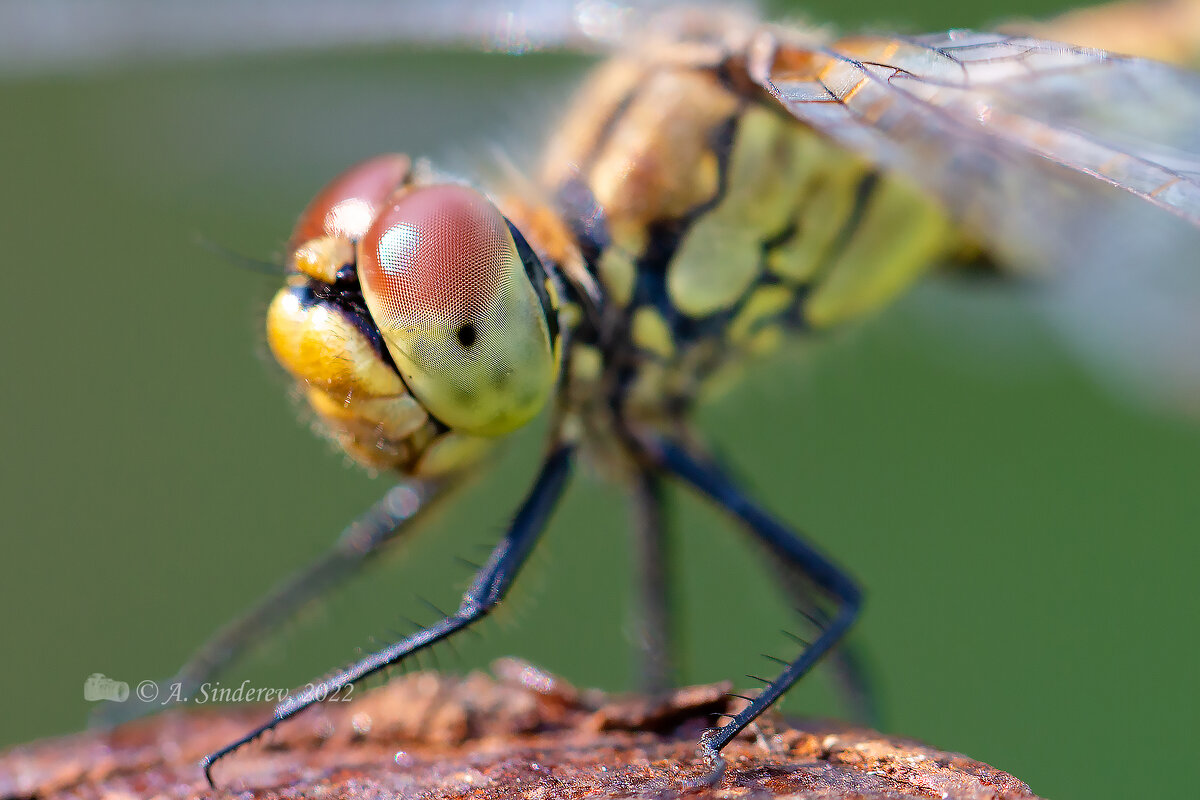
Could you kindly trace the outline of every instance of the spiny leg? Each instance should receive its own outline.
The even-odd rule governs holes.
[[[160,682],[158,696],[166,699],[147,702],[130,701],[122,704],[107,704],[103,713],[96,716],[100,725],[113,725],[159,710],[164,706],[188,698],[203,684],[266,639],[268,635],[297,614],[304,607],[322,596],[353,574],[400,533],[412,530],[411,525],[446,489],[445,482],[412,479],[397,484],[363,514],[345,528],[329,550],[273,588],[250,609],[224,626],[211,636],[172,677]]]
[[[661,692],[675,685],[674,655],[676,651],[671,623],[670,578],[670,537],[661,477],[654,471],[638,470],[632,479],[631,494],[633,515],[634,553],[639,613],[635,633],[639,662],[639,677],[643,691],[651,694]]]
[[[843,640],[827,656],[825,665],[831,672],[850,715],[856,721],[878,728],[881,718],[877,693],[869,671],[859,650],[852,641]],[[767,570],[772,574],[781,590],[795,609],[819,632],[828,621],[812,582],[787,558],[781,558],[773,548],[764,545],[762,549]]]
[[[861,603],[861,591],[850,577],[806,542],[755,504],[713,463],[668,440],[658,439],[648,443],[649,455],[656,460],[664,471],[681,479],[743,522],[751,533],[780,558],[784,559],[835,602],[836,608],[832,616],[824,620],[819,635],[772,681],[740,712],[722,727],[706,732],[701,742],[702,753],[715,765],[710,781],[718,778],[724,768],[719,753],[734,737],[776,701],[845,635],[858,615]]]
[[[826,657],[824,665],[830,671],[850,717],[856,721],[878,729],[881,725],[881,715],[878,694],[868,666],[860,651],[851,640],[843,639]],[[756,536],[754,542],[767,570],[795,610],[817,631],[822,630],[827,621],[827,616],[816,588],[803,571]],[[810,633],[798,638],[785,629],[784,634],[807,646],[806,638],[811,638]],[[681,441],[688,441],[686,428],[681,434]],[[726,479],[736,479],[740,476],[727,474]],[[719,452],[713,458],[718,461],[722,460]]]
[[[304,691],[289,697],[277,706],[272,719],[202,760],[201,765],[209,782],[213,786],[211,770],[216,762],[308,707],[329,697],[338,695],[341,690],[468,626],[485,615],[504,597],[544,528],[552,511],[565,488],[571,465],[571,446],[560,446],[547,457],[532,488],[500,543],[494,548],[487,563],[480,569],[457,610],[412,635],[366,657],[329,677],[314,683]]]

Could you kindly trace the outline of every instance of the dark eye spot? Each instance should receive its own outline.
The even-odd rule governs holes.
[[[475,327],[472,323],[468,322],[460,326],[456,332],[456,337],[460,345],[465,349],[470,349],[475,342],[477,335]]]

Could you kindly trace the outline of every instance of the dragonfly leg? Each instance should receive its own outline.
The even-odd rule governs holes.
[[[643,691],[653,694],[664,691],[675,685],[674,655],[676,651],[671,623],[670,578],[670,535],[661,476],[657,472],[643,469],[636,472],[631,485],[635,566],[639,612],[635,632],[639,663],[639,677]]]
[[[820,617],[820,632],[804,650],[740,712],[722,727],[706,732],[701,742],[701,751],[714,766],[712,781],[720,776],[723,766],[719,753],[733,738],[775,702],[846,634],[858,615],[861,603],[861,591],[851,577],[787,527],[772,517],[747,497],[715,464],[670,441],[660,439],[649,444],[650,453],[666,472],[680,479],[719,505],[746,525],[747,529],[778,558],[783,560],[831,599],[834,605],[833,613]]]
[[[312,705],[338,695],[343,689],[468,626],[489,613],[507,592],[546,524],[566,485],[570,470],[572,450],[570,446],[560,446],[547,457],[533,486],[499,544],[494,548],[488,561],[475,576],[457,611],[412,635],[361,659],[331,676],[311,684],[303,691],[290,696],[276,707],[271,720],[257,727],[241,738],[202,759],[201,766],[211,786],[212,769],[216,762]]]
[[[879,728],[881,718],[877,693],[865,660],[853,641],[842,640],[828,655],[824,666],[831,671],[847,712],[855,721]],[[816,629],[823,629],[828,620],[812,581],[788,559],[779,557],[775,550],[768,546],[763,548],[767,570],[772,574],[781,590],[795,609]]]
[[[202,685],[264,640],[269,634],[356,571],[402,531],[409,531],[413,522],[444,490],[444,484],[431,481],[411,480],[397,484],[363,514],[344,529],[332,547],[317,559],[276,586],[248,611],[228,623],[211,636],[173,676],[159,683],[158,699],[151,703],[131,701],[120,704],[105,704],[105,713],[96,716],[99,725],[113,725],[160,710],[165,706],[189,697]]]

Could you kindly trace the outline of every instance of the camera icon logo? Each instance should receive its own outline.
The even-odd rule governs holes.
[[[83,692],[85,701],[96,702],[103,700],[115,702],[123,702],[127,700],[130,693],[128,682],[112,680],[101,673],[94,673],[85,680]]]

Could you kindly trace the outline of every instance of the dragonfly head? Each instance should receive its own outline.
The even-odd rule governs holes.
[[[379,402],[406,403],[405,419],[421,419],[427,430],[401,436],[406,426],[385,418],[376,429],[393,431],[378,442],[418,452],[414,439],[429,439],[428,425],[474,439],[491,438],[513,431],[537,415],[547,402],[557,378],[560,359],[555,292],[544,267],[519,231],[480,193],[465,186],[419,179],[405,156],[387,155],[366,161],[340,175],[313,200],[300,219],[289,243],[290,279],[268,312],[268,339],[278,360],[306,387],[310,401],[327,422],[333,417],[359,441],[373,419],[340,421],[362,409],[378,417]],[[375,464],[405,465],[420,454],[407,459],[363,459]]]

